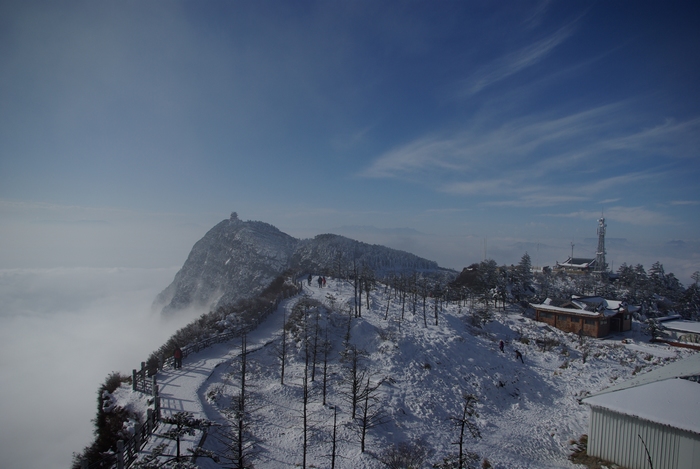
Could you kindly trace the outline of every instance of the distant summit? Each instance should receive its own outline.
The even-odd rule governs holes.
[[[427,260],[406,252],[361,242],[333,234],[321,234],[312,239],[299,240],[282,232],[272,225],[258,221],[241,221],[236,212],[232,212],[230,218],[219,223],[210,230],[193,247],[186,261],[170,285],[157,296],[153,305],[165,314],[191,307],[210,309],[237,302],[242,299],[255,297],[277,277],[286,271],[291,270],[304,274],[344,275],[354,266],[371,269],[378,277],[395,272],[411,272],[418,271],[431,275],[454,275],[452,271],[440,268],[436,262]]]

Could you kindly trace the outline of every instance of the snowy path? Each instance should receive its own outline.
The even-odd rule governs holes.
[[[182,368],[160,371],[157,376],[161,401],[161,417],[168,417],[180,412],[191,412],[196,419],[208,419],[216,422],[221,420],[220,415],[207,404],[204,394],[207,381],[215,372],[224,372],[233,359],[240,355],[240,339],[234,339],[209,347],[197,353],[190,354],[183,362]],[[247,336],[247,351],[252,352],[261,348],[272,341],[281,330],[283,319],[283,311],[290,309],[299,296],[282,301],[276,311],[269,315],[267,319]],[[142,451],[142,455],[149,454],[159,445],[165,445],[164,456],[176,456],[176,442],[161,436],[172,426],[161,424]],[[198,446],[202,437],[202,432],[198,431],[193,435],[186,435],[180,439],[180,455],[189,456],[192,450]],[[310,293],[305,285],[304,293]]]

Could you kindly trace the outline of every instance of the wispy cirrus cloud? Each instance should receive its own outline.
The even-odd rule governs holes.
[[[618,102],[557,116],[537,114],[501,121],[497,125],[487,126],[477,116],[463,130],[441,135],[426,135],[381,155],[361,173],[365,178],[396,178],[428,182],[440,192],[470,196],[480,195],[496,196],[487,204],[505,206],[548,206],[597,198],[620,199],[614,192],[655,178],[672,176],[669,161],[687,159],[700,131],[700,118],[683,121],[666,120],[658,125],[644,125],[635,119],[632,102]]]
[[[638,151],[646,154],[653,152],[686,158],[697,156],[697,149],[700,144],[700,117],[679,122],[674,119],[667,119],[661,124],[643,128],[637,131],[605,139],[599,142],[598,149],[604,151]]]
[[[501,57],[478,70],[464,82],[464,94],[468,96],[476,94],[493,84],[511,76],[544,60],[554,49],[569,38],[576,29],[568,24],[551,35]]]
[[[533,164],[544,160],[549,167],[560,166],[590,153],[587,149],[593,143],[586,143],[585,139],[598,133],[608,125],[623,104],[617,103],[562,116],[530,115],[520,118],[503,121],[497,125],[484,128],[479,115],[470,122],[464,130],[447,134],[426,135],[379,156],[361,175],[368,177],[378,178],[387,177],[400,177],[416,171],[456,170],[461,171],[477,169],[509,161],[528,159]],[[536,159],[532,160],[533,152],[548,147]],[[550,161],[543,155],[549,155],[557,161]],[[572,149],[572,143],[577,143],[576,150]]]
[[[666,223],[672,223],[672,219],[662,212],[654,211],[642,206],[631,207],[621,206],[616,206],[605,209],[604,215],[606,219],[618,222],[641,226],[653,226]],[[592,220],[600,218],[602,212],[596,211],[582,210],[573,212],[544,214],[541,216],[564,218],[577,218],[587,220]]]
[[[485,203],[489,206],[499,207],[546,207],[575,202],[583,202],[589,200],[589,197],[563,194],[552,194],[543,193],[539,194],[531,194],[508,200],[492,201]]]
[[[672,205],[680,206],[695,205],[700,205],[700,201],[696,200],[676,200],[669,203]]]
[[[443,138],[435,136],[426,136],[386,153],[378,158],[372,165],[361,173],[362,176],[373,178],[389,178],[404,175],[422,170],[426,168],[449,170],[464,170],[469,156],[461,146],[463,142],[461,137],[457,136]]]

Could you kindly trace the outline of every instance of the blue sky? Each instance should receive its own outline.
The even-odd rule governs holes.
[[[264,220],[299,238],[332,231],[410,251],[456,269],[490,256],[500,263],[515,263],[526,250],[542,265],[565,260],[574,242],[577,256],[594,257],[597,220],[603,210],[608,223],[609,255],[615,269],[622,261],[649,266],[658,259],[688,284],[690,273],[700,269],[700,27],[700,6],[695,2],[536,2],[306,1],[29,2],[0,3],[0,267],[107,266],[171,266],[181,264],[195,240],[235,209],[243,219]]]

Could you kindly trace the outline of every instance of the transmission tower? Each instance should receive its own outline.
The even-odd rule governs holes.
[[[606,251],[605,250],[605,236],[607,224],[606,226],[605,219],[602,215],[598,221],[599,225],[597,230],[598,238],[598,246],[596,254],[596,271],[603,272],[607,271],[607,266],[605,258]]]

